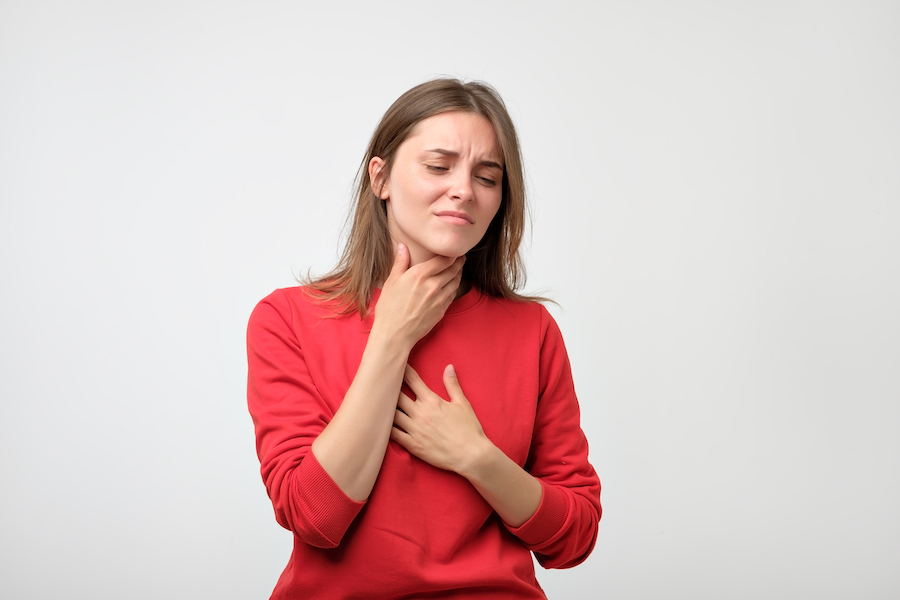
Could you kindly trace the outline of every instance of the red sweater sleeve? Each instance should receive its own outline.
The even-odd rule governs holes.
[[[587,558],[595,545],[601,513],[599,480],[588,460],[588,445],[580,425],[580,413],[568,358],[559,328],[547,311],[541,306],[542,317],[538,408],[529,456],[525,468],[542,483],[543,491],[541,503],[533,516],[519,528],[509,528],[535,555],[544,568],[567,568],[577,565]]]
[[[313,546],[327,548],[337,546],[345,532],[365,503],[353,501],[343,492],[319,464],[309,448],[333,415],[332,410],[317,391],[304,359],[302,343],[294,332],[292,307],[283,294],[277,291],[257,305],[250,317],[247,336],[248,356],[248,405],[254,424],[262,476],[279,524],[295,533],[301,540]]]

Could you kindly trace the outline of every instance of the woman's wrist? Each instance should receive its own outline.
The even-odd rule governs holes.
[[[466,478],[499,515],[504,522],[513,527],[520,527],[535,514],[541,501],[542,489],[541,483],[508,457],[497,447],[491,444],[491,448],[486,451],[482,461],[476,462]]]
[[[463,455],[460,461],[460,465],[456,472],[474,485],[484,485],[492,480],[492,474],[496,472],[498,467],[504,459],[508,460],[505,454],[484,435],[481,440],[475,443],[465,445]]]
[[[378,319],[376,318],[368,337],[367,350],[370,348],[377,349],[378,352],[391,357],[402,357],[404,366],[416,340],[411,341],[397,331],[392,331],[385,327],[379,325]]]

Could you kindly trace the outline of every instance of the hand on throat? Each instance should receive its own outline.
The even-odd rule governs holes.
[[[437,254],[426,249],[417,244],[411,244],[405,240],[404,243],[410,251],[410,267],[414,266],[437,256]],[[455,295],[455,300],[466,294],[471,288],[471,284],[464,278],[460,283],[460,285]],[[398,240],[392,238],[392,243],[395,248]]]

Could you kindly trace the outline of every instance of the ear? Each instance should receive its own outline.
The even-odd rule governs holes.
[[[370,161],[368,167],[368,172],[370,180],[370,184],[373,192],[377,197],[383,200],[387,200],[390,196],[387,177],[385,173],[385,162],[381,157],[375,156]]]

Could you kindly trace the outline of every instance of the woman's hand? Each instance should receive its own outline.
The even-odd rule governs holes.
[[[508,457],[486,437],[479,421],[462,390],[452,364],[446,367],[443,379],[450,401],[443,399],[429,389],[415,371],[407,364],[404,378],[416,396],[416,402],[401,392],[390,437],[417,457],[433,466],[454,472],[466,478],[507,524],[517,528],[533,516],[542,500],[542,484]]]
[[[443,316],[459,288],[464,258],[437,257],[409,268],[409,249],[401,243],[398,247],[394,263],[375,307],[375,319],[354,379],[334,416],[312,444],[312,452],[321,465],[347,496],[356,501],[363,501],[368,497],[380,470],[391,432],[398,394],[411,349]]]
[[[401,392],[398,399],[398,408],[395,414],[391,438],[419,458],[436,467],[465,475],[471,466],[481,460],[493,444],[488,440],[477,417],[462,390],[452,364],[446,367],[443,378],[445,387],[449,395],[449,403],[428,388],[416,371],[407,365],[404,378],[417,399],[414,401]]]
[[[376,305],[373,332],[380,332],[392,338],[404,340],[409,348],[428,333],[441,318],[455,297],[460,285],[465,256],[455,258],[438,256],[409,268],[409,249],[404,245],[399,243],[392,268]]]

